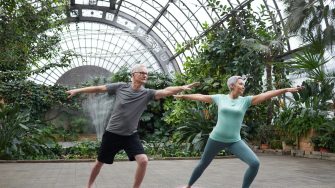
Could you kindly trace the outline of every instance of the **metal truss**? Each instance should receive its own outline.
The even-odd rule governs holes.
[[[183,52],[177,52],[176,48],[178,44],[186,43],[188,41],[205,36],[208,32],[216,27],[224,27],[225,22],[230,15],[222,15],[216,10],[209,8],[207,0],[70,0],[70,11],[68,14],[68,19],[70,23],[69,29],[64,29],[61,44],[62,50],[74,50],[79,56],[73,58],[72,63],[68,68],[56,68],[43,74],[32,77],[35,81],[45,84],[54,84],[67,72],[73,69],[83,66],[94,69],[101,68],[112,73],[116,71],[123,66],[130,66],[139,62],[147,64],[151,70],[163,72],[170,74],[183,71],[183,63],[187,56],[192,56],[197,54],[198,50],[196,46]],[[220,3],[230,7],[232,12],[241,9],[247,4],[251,3],[253,7],[265,6],[270,18],[269,27],[277,28],[282,27],[285,20],[282,15],[281,4],[275,0],[247,0],[243,1],[235,0],[227,0]],[[286,50],[291,50],[290,41],[287,37],[287,45]],[[202,26],[205,22],[210,26],[207,30]],[[278,33],[278,35],[285,35],[285,33]],[[45,64],[51,62],[40,62]]]

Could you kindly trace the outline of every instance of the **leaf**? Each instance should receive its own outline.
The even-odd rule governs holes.
[[[29,130],[29,128],[23,124],[21,123],[19,123],[19,126],[24,129],[27,130]]]

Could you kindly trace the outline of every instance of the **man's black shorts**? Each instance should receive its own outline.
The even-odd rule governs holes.
[[[145,154],[144,149],[140,140],[138,133],[135,133],[129,136],[125,136],[119,135],[106,131],[105,131],[102,138],[102,142],[99,150],[98,157],[98,161],[104,163],[108,164],[112,164],[115,156],[119,151],[124,150],[127,154],[130,161],[134,161],[135,160],[135,156],[139,154]]]

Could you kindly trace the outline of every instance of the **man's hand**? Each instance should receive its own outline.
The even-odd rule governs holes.
[[[101,85],[99,86],[92,86],[81,88],[70,90],[66,91],[67,94],[69,94],[68,98],[70,98],[77,94],[82,93],[100,93],[107,92],[107,86],[105,85]]]
[[[65,92],[68,94],[70,95],[67,97],[68,99],[72,97],[77,94],[77,93],[75,89],[73,90],[69,90]]]
[[[182,86],[182,89],[185,90],[190,90],[194,87],[196,87],[200,85],[200,82],[196,82],[186,85]]]

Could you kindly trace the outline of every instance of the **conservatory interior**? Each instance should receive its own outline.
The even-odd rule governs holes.
[[[8,0],[0,2],[0,169],[0,173],[9,175],[0,179],[0,187],[57,187],[53,179],[48,181],[29,177],[34,180],[27,184],[16,182],[24,176],[17,170],[27,165],[45,165],[45,167],[29,167],[29,174],[43,174],[42,168],[66,168],[68,164],[77,174],[69,184],[58,184],[64,187],[83,187],[88,179],[89,167],[96,160],[103,136],[118,98],[106,93],[83,93],[70,98],[68,91],[79,88],[90,87],[122,82],[129,83],[133,81],[133,67],[140,64],[148,68],[146,88],[160,91],[167,87],[180,86],[198,82],[198,86],[182,91],[177,94],[201,94],[205,95],[230,94],[230,89],[227,80],[232,76],[239,75],[244,81],[244,96],[256,96],[261,93],[289,88],[299,87],[299,91],[281,93],[257,105],[251,105],[245,113],[240,132],[241,139],[252,149],[264,164],[253,184],[256,187],[267,187],[267,182],[275,182],[271,187],[319,187],[333,187],[335,160],[335,58],[335,0],[92,0]],[[160,184],[149,167],[142,187],[174,187],[186,183],[193,168],[201,158],[212,131],[217,126],[219,110],[217,104],[180,99],[172,96],[150,101],[140,117],[137,130],[146,153],[154,169],[168,168],[168,161],[175,162],[175,170],[166,175],[171,183]],[[198,186],[203,187],[240,187],[241,180],[227,177],[223,184],[217,174],[223,172],[227,161],[238,159],[228,150],[221,150],[214,161],[223,165],[217,173],[208,170],[214,175],[201,177]],[[281,169],[281,164],[272,164],[278,157],[286,168],[301,164],[301,169],[287,169],[289,175],[285,178],[269,179],[265,172]],[[97,180],[96,187],[113,187],[113,183],[104,183],[117,169],[128,170],[128,162],[118,163]],[[304,174],[320,174],[304,182],[293,181],[287,177],[308,178],[297,175],[297,170]],[[185,169],[185,177],[178,179],[178,169],[190,161],[195,163]],[[115,155],[115,161],[128,161],[127,152],[121,151]],[[125,179],[115,176],[112,182],[125,181],[130,183],[114,187],[131,187],[132,179]],[[314,163],[320,165],[313,170],[303,167]],[[88,172],[80,177],[81,168]],[[15,179],[10,172],[19,174]],[[45,186],[49,181],[54,185]],[[286,175],[283,169],[279,174]],[[237,184],[228,184],[233,180]],[[87,166],[80,167],[75,164]]]

